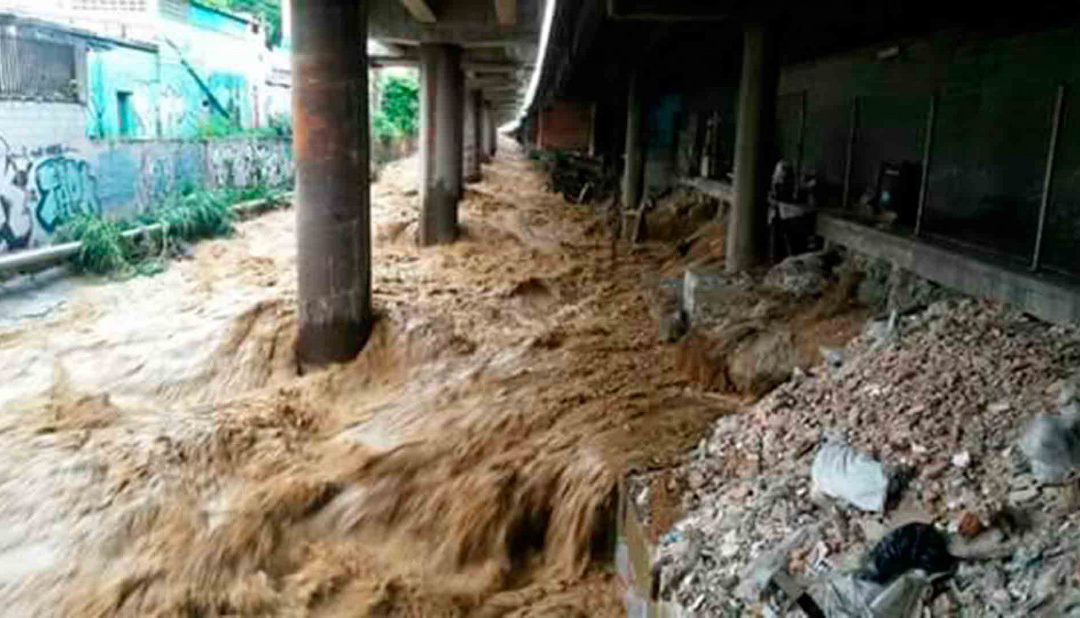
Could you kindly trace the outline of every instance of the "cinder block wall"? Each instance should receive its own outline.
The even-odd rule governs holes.
[[[21,149],[25,145],[35,148],[42,148],[52,145],[78,145],[86,143],[86,109],[82,104],[26,101],[0,100],[0,136],[3,140],[0,144],[0,156],[6,155],[4,141],[10,149]]]
[[[581,151],[586,152],[590,149],[593,126],[593,107],[590,103],[567,101],[556,101],[539,114],[538,147],[542,149]]]
[[[934,130],[930,141],[927,194],[922,230],[937,237],[990,251],[1022,265],[1031,262],[1042,198],[1058,86],[1067,87],[1041,262],[1047,267],[1080,275],[1080,130],[1080,108],[1075,104],[1080,80],[1080,52],[1074,28],[1008,34],[954,31],[865,47],[785,67],[780,77],[779,142],[783,157],[818,171],[833,188],[836,206],[847,174],[850,183],[848,207],[875,184],[882,162],[904,163],[921,168],[932,101],[936,96]],[[850,146],[852,157],[849,173],[846,155]]]
[[[159,140],[98,141],[85,138],[85,108],[78,104],[0,101],[0,215],[0,254],[48,244],[53,234],[70,218],[87,213],[119,218],[133,215],[154,207],[170,195],[193,189],[289,185],[294,173],[290,140],[242,138],[205,141]]]

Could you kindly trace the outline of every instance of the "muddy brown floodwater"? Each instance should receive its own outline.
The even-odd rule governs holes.
[[[624,612],[606,554],[618,481],[627,469],[664,467],[696,441],[725,407],[688,389],[658,338],[648,302],[655,275],[673,255],[665,246],[637,248],[611,263],[605,231],[593,213],[544,192],[540,171],[507,145],[462,203],[463,239],[452,247],[416,248],[415,161],[393,165],[373,189],[374,297],[380,318],[370,344],[355,362],[299,378],[293,354],[295,320],[294,213],[282,210],[242,224],[234,238],[200,244],[192,260],[175,263],[162,275],[119,282],[76,281],[50,310],[0,326],[0,537],[0,602],[6,615],[104,616],[109,615],[618,615]]]

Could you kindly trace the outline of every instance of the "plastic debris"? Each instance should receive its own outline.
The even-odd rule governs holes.
[[[1020,448],[1030,461],[1033,474],[1038,481],[1045,483],[1060,483],[1065,481],[1073,471],[1080,466],[1080,417],[1069,415],[1038,415],[1030,422],[1020,442]]]
[[[844,441],[834,438],[825,442],[816,454],[811,471],[813,491],[848,502],[858,508],[867,511],[880,512],[884,510],[889,487],[889,478],[882,464],[868,455],[853,448]]]
[[[871,550],[868,564],[862,575],[866,579],[881,584],[886,584],[908,571],[918,569],[929,575],[933,575],[952,572],[957,561],[950,553],[947,539],[932,525],[921,523],[911,523],[890,532]]]
[[[922,614],[922,600],[931,584],[931,580],[923,571],[915,570],[901,576],[886,587],[860,578],[854,574],[848,573],[836,575],[827,582],[825,592],[825,613],[830,618],[916,618]]]

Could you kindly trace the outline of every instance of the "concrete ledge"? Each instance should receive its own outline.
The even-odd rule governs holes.
[[[989,298],[1006,302],[1025,312],[1050,322],[1080,322],[1080,286],[1056,276],[1041,273],[1037,274],[987,261],[912,238],[883,231],[833,215],[822,213],[818,215],[817,228],[818,234],[830,241],[871,257],[883,258],[919,276],[951,289],[976,297]]]
[[[701,178],[681,178],[676,182],[680,186],[694,190],[722,201],[730,203],[734,201],[734,192],[732,184],[730,182],[718,180]]]

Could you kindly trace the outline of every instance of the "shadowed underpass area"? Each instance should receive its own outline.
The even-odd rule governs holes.
[[[0,0],[0,513],[0,614],[15,616],[561,616],[914,618],[1080,615],[1080,265],[1077,261],[1076,9],[1051,1],[974,12],[923,2],[750,3],[635,0],[34,0]]]

